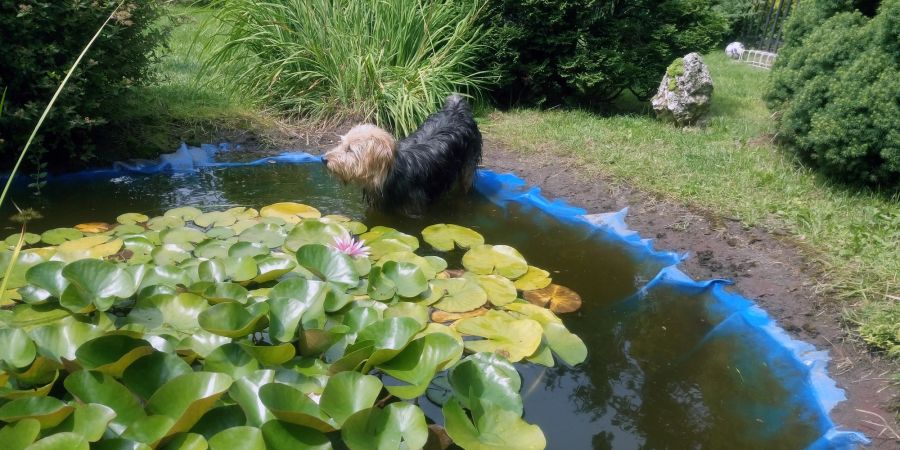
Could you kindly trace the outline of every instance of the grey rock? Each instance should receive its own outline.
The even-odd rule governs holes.
[[[652,105],[659,119],[682,126],[695,124],[705,115],[709,108],[710,99],[713,91],[713,83],[707,66],[698,53],[691,53],[682,58],[675,60],[668,68],[663,78],[657,93],[651,100]]]

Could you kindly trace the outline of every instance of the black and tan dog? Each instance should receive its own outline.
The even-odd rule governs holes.
[[[327,169],[343,181],[361,186],[366,202],[375,207],[397,211],[410,216],[421,215],[433,201],[458,186],[465,193],[472,187],[476,168],[481,159],[482,138],[468,103],[458,93],[448,97],[442,110],[433,114],[412,134],[398,143],[387,131],[371,124],[357,125],[343,136],[339,145],[326,153],[322,159]]]

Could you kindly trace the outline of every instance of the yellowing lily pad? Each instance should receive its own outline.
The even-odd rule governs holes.
[[[482,352],[497,353],[502,355],[512,362],[517,362],[532,355],[538,348],[541,342],[543,330],[539,323],[530,319],[516,319],[507,313],[499,311],[490,311],[485,315],[478,317],[462,319],[454,323],[451,327],[461,334],[473,336],[483,337],[483,340],[471,340],[465,342],[466,348],[473,352]]]
[[[465,249],[484,244],[484,239],[482,235],[472,229],[452,224],[437,224],[426,227],[422,232],[423,239],[436,249],[442,251],[448,251],[453,250],[455,246]]]
[[[514,248],[504,245],[478,245],[466,252],[462,259],[463,266],[467,269],[477,274],[487,275],[494,274],[503,276],[510,279],[516,279],[527,273],[528,266],[523,256]]]
[[[171,209],[165,212],[164,216],[168,217],[172,217],[184,220],[191,220],[196,217],[203,213],[201,210],[195,207],[182,207]]]
[[[440,299],[435,303],[432,306],[443,311],[450,312],[465,312],[473,310],[482,306],[487,300],[487,293],[476,281],[464,278],[453,278],[444,280],[439,279],[431,281],[432,296],[439,296]]]
[[[126,213],[119,215],[116,219],[118,223],[125,225],[129,225],[147,222],[150,218],[148,216],[140,213]]]
[[[530,265],[527,272],[521,277],[515,280],[515,286],[518,290],[525,291],[546,288],[552,281],[547,271]]]
[[[558,313],[564,313],[576,311],[581,308],[582,302],[581,297],[574,291],[566,287],[554,284],[550,284],[546,288],[524,292],[524,296],[526,300],[535,305],[547,307],[552,311]]]
[[[512,281],[504,277],[497,275],[478,275],[474,277],[487,294],[489,302],[496,306],[503,306],[516,300],[517,294],[516,288]]]
[[[76,225],[74,228],[82,232],[87,233],[102,233],[110,230],[112,226],[110,224],[102,222],[91,222],[89,223],[84,223]]]
[[[291,202],[280,202],[261,208],[259,212],[261,217],[273,217],[280,218],[289,223],[299,223],[302,218],[317,218],[321,217],[321,213],[316,208],[303,204]]]

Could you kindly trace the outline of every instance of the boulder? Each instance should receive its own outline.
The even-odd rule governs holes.
[[[693,124],[699,121],[708,110],[711,96],[713,91],[713,84],[708,68],[698,53],[691,53],[682,58],[676,59],[667,69],[656,95],[652,98],[651,103],[659,119],[682,126]]]

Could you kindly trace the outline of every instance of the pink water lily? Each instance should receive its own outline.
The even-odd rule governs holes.
[[[368,257],[370,253],[370,248],[365,245],[365,241],[361,239],[357,239],[348,233],[345,233],[344,235],[334,238],[334,243],[332,247],[339,251],[352,257]]]

